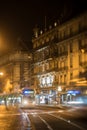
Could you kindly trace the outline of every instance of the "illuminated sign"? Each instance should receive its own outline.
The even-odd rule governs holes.
[[[34,90],[30,89],[31,90],[28,89],[24,89],[22,92],[22,94],[26,95],[31,94],[35,93],[34,92]]]
[[[70,90],[66,92],[69,94],[78,94],[82,93],[78,90]]]

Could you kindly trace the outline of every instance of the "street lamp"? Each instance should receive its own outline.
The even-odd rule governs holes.
[[[58,86],[58,99],[59,105],[61,102],[61,93],[62,89],[61,86]]]
[[[3,72],[0,72],[0,76],[3,76]]]

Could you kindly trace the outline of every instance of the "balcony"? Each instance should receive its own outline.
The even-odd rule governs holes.
[[[66,52],[63,52],[59,54],[58,53],[58,57],[64,57],[68,56],[68,51],[64,51]]]
[[[58,69],[57,71],[60,72],[68,71],[68,66],[59,68]]]

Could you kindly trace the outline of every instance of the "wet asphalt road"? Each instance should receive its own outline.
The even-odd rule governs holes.
[[[87,130],[87,108],[83,109],[84,108],[79,109],[78,107],[72,108],[64,107],[62,108],[58,107],[54,107],[40,106],[28,108],[22,109],[10,106],[7,110],[5,106],[0,106],[0,130]]]
[[[60,108],[62,109],[58,108],[51,108],[45,107],[41,106],[43,107],[38,108],[40,107],[36,108],[24,109],[23,110],[27,115],[30,120],[32,125],[32,129],[37,130],[87,130],[87,125],[86,127],[87,121],[87,114],[86,116],[87,109],[85,109],[85,113],[84,115],[84,111],[83,109],[75,108],[68,108],[64,109]]]

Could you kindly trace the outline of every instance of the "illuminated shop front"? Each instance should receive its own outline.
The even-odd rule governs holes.
[[[61,102],[63,103],[67,103],[74,100],[77,95],[81,95],[81,91],[79,90],[68,90],[67,92],[61,95]]]
[[[39,103],[51,104],[52,102],[52,101],[56,100],[56,91],[53,87],[53,85],[54,75],[52,74],[48,74],[50,75],[46,75],[39,77],[40,79],[39,78],[40,82],[40,92],[38,97],[39,99]]]
[[[47,91],[48,90],[45,91],[44,89],[41,93],[36,96],[36,103],[39,104],[51,104],[55,102],[56,100],[56,91],[55,90],[51,90]]]
[[[38,95],[36,97],[36,101],[40,104],[50,104],[54,101],[56,100],[56,90],[53,86],[54,75],[50,74],[48,75],[41,76],[39,77],[40,85],[40,91]]]
[[[47,87],[47,88],[52,86],[54,78],[54,76],[52,75],[47,75],[40,77],[40,87],[42,88]]]
[[[67,101],[73,101],[75,97],[76,96],[82,93],[81,92],[80,90],[70,90],[68,91],[67,92]]]

